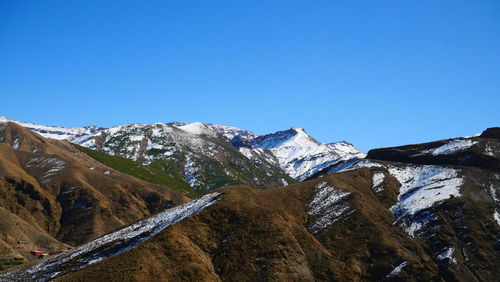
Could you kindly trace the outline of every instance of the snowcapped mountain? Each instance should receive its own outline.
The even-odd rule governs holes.
[[[267,149],[271,151],[278,160],[280,165],[285,172],[297,180],[303,180],[311,176],[322,169],[340,161],[356,158],[362,158],[366,156],[350,144],[346,142],[342,142],[327,144],[322,144],[307,134],[303,128],[291,128],[291,129],[257,137],[252,140],[252,148],[257,149]]]
[[[242,186],[227,187],[189,203],[166,211],[44,261],[0,275],[0,280],[12,281],[34,279],[47,280],[54,278],[63,281],[98,280],[105,276],[118,281],[137,280],[242,281],[251,280],[316,281],[498,281],[500,265],[498,247],[500,228],[500,130],[479,137],[451,139],[422,144],[372,150],[365,159],[351,159],[334,165],[325,172],[302,182],[282,188],[265,190]],[[296,142],[306,148],[315,148],[307,136],[293,129],[288,132],[283,132],[259,143],[263,147],[254,150],[269,151]],[[295,157],[301,153],[290,150],[288,155]]]
[[[307,134],[304,129],[296,128],[261,136],[257,136],[252,132],[235,127],[197,122],[189,123],[173,122],[169,123],[137,124],[122,125],[109,128],[90,126],[79,128],[69,128],[39,125],[16,121],[1,116],[0,121],[11,121],[35,131],[45,137],[68,141],[85,147],[134,160],[145,165],[152,164],[160,160],[172,160],[189,185],[196,189],[213,189],[227,184],[244,183],[267,187],[269,183],[285,184],[290,182],[280,171],[297,180],[301,181],[313,175],[324,168],[341,161],[354,158],[363,158],[364,154],[347,142],[322,144]],[[223,177],[216,181],[207,175],[216,173]],[[230,158],[232,164],[227,165]]]
[[[321,144],[299,129],[292,129],[261,137],[238,136],[233,129],[221,129],[222,133],[203,123],[177,124],[135,124],[103,130],[90,144],[100,150],[118,153],[164,165],[168,158],[181,164],[181,171],[192,186],[205,180],[198,175],[205,169],[199,165],[216,160],[226,169],[238,159],[247,160],[270,157],[272,163],[294,165],[311,156],[330,154],[341,160],[302,182],[282,188],[264,190],[240,185],[223,188],[186,204],[169,209],[108,234],[34,264],[22,266],[0,275],[0,281],[48,280],[69,281],[127,280],[210,281],[278,280],[389,281],[498,281],[499,274],[498,246],[500,230],[500,128],[490,129],[479,136],[443,140],[427,143],[371,150],[364,159],[349,158],[360,154],[347,143]],[[20,126],[0,124],[0,130],[5,132],[0,149],[6,150],[1,169],[12,160],[12,154],[17,156],[16,166],[23,164],[23,169],[10,169],[18,175],[24,171],[35,173],[32,164],[38,163],[40,181],[52,168],[57,170],[50,183],[57,181],[56,177],[67,177],[70,167],[54,163],[24,158],[28,154],[52,153],[56,148],[33,146],[33,142],[58,144],[71,150],[67,157],[75,160],[82,157],[77,150],[65,142],[46,140]],[[3,190],[12,194],[9,201],[0,201],[1,210],[18,211],[10,207],[12,203],[29,200],[34,207],[28,211],[36,214],[39,198],[52,189],[57,202],[72,195],[83,200],[67,202],[80,213],[94,202],[87,199],[90,192],[82,193],[66,180],[59,187],[44,185],[39,194],[22,182]],[[90,173],[101,176],[95,183],[99,187],[108,174],[89,169]],[[150,159],[149,144],[158,144],[158,156]],[[117,196],[130,195],[136,198],[137,192],[119,192]],[[92,165],[72,168],[78,174]],[[120,208],[124,199],[109,200]],[[31,230],[11,224],[3,224],[10,228]],[[136,156],[130,152],[138,145],[141,150]],[[213,170],[209,177],[219,177],[220,171]],[[240,171],[252,168],[241,162]],[[21,138],[21,131],[33,138]],[[103,211],[103,220],[111,213]],[[11,244],[15,247],[18,241],[11,239]],[[138,206],[130,204],[125,211]]]

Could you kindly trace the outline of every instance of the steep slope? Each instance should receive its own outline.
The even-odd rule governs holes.
[[[252,140],[252,148],[259,149],[269,149],[278,161],[283,170],[293,177],[298,180],[303,180],[325,168],[340,161],[356,158],[363,158],[365,155],[348,143],[342,142],[327,144],[323,144],[314,139],[306,133],[304,129],[300,128],[292,128],[292,129],[258,137]]]
[[[145,219],[90,242],[74,249],[30,267],[11,272],[5,275],[0,275],[0,281],[18,280],[31,281],[45,281],[55,277],[63,271],[68,269],[77,270],[82,269],[107,258],[121,253],[141,243],[171,225],[181,221],[186,218],[195,214],[216,202],[219,194],[214,193],[175,208],[161,212],[149,218]]]
[[[188,198],[163,186],[145,182],[107,167],[81,152],[65,141],[47,139],[14,123],[0,123],[0,211],[5,215],[0,218],[0,225],[11,226],[1,229],[0,240],[6,247],[2,255],[17,255],[31,259],[35,258],[27,255],[31,249],[40,248],[55,252],[70,245],[78,245],[127,224],[175,205],[186,202]]]
[[[309,281],[316,280],[327,281],[496,281],[500,274],[500,254],[497,247],[500,237],[500,172],[471,163],[459,165],[453,164],[430,165],[418,163],[371,160],[348,161],[331,169],[342,171],[323,175],[311,180],[281,188],[262,190],[241,186],[223,188],[209,197],[210,206],[176,224],[172,225],[132,248],[81,269],[78,265],[96,256],[92,255],[61,264],[56,277],[56,281],[84,281],[100,279],[112,281],[253,281],[258,280]],[[483,145],[498,145],[500,139],[485,138],[477,141]],[[30,273],[25,269],[0,277],[15,278]],[[118,245],[120,250],[129,246],[126,240]],[[462,150],[455,150],[452,154],[463,154]],[[472,153],[477,149],[471,146]]]

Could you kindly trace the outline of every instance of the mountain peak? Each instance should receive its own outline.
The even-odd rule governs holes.
[[[185,125],[179,126],[175,126],[178,128],[188,133],[195,135],[199,135],[203,134],[208,135],[212,135],[213,133],[204,123],[198,122],[194,122]]]

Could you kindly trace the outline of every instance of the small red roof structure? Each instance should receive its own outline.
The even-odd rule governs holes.
[[[43,251],[36,250],[32,250],[31,253],[33,255],[39,256],[44,255],[48,254],[47,253]]]

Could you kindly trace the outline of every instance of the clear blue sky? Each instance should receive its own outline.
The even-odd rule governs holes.
[[[77,126],[92,124],[107,126],[137,122],[199,121],[237,126],[262,134],[292,127],[304,127],[314,137],[323,142],[346,140],[365,151],[371,148],[407,144],[478,133],[487,127],[500,126],[500,1],[332,1],[166,1],[52,1],[6,1],[0,1],[0,114],[14,119],[52,125]]]

